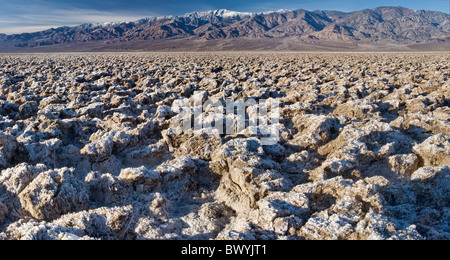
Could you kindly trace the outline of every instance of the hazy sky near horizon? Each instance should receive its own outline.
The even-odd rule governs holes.
[[[11,34],[27,32],[33,32],[61,26],[72,26],[89,23],[117,22],[122,21],[134,21],[142,18],[149,17],[172,15],[181,15],[195,11],[204,11],[220,9],[226,9],[235,11],[260,12],[286,9],[293,10],[297,9],[316,10],[335,10],[348,12],[381,6],[403,6],[411,9],[440,11],[450,13],[450,0],[402,0],[398,1],[386,0],[374,0],[370,1],[352,0],[241,0],[191,0],[187,1],[179,0],[80,0],[73,1],[69,0],[64,1],[58,0],[0,0],[0,33]]]

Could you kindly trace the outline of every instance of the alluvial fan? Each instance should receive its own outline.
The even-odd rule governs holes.
[[[448,53],[315,54],[283,53],[189,53],[1,55],[0,62],[0,239],[224,239],[450,239],[450,70]]]

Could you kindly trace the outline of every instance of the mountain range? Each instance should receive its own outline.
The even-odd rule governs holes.
[[[327,11],[285,10],[261,13],[251,13],[222,10],[190,13],[182,16],[169,16],[143,19],[133,22],[94,24],[86,24],[78,26],[54,28],[40,32],[9,35],[0,34],[0,52],[57,51],[96,51],[139,50],[303,50],[349,50],[353,49],[370,50],[411,50],[415,49],[450,50],[450,15],[442,12],[421,10],[412,10],[401,7],[381,7],[352,12]]]

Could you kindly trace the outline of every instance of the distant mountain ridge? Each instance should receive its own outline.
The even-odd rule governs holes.
[[[66,46],[69,50],[71,45],[79,44],[125,46],[129,49],[133,49],[133,43],[139,43],[140,47],[158,42],[178,40],[192,40],[200,42],[227,40],[230,45],[234,45],[233,40],[240,43],[265,40],[282,42],[288,40],[308,44],[348,44],[406,45],[423,44],[435,42],[450,42],[450,15],[442,12],[421,10],[412,10],[401,7],[380,7],[347,13],[336,11],[316,11],[296,10],[292,11],[284,10],[262,13],[235,12],[223,9],[205,12],[195,12],[180,16],[172,16],[142,19],[134,22],[94,24],[88,24],[72,27],[62,27],[39,32],[10,35],[0,34],[0,50],[24,50],[48,46]]]

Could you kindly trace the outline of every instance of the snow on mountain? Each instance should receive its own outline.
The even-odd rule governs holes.
[[[282,9],[275,11],[270,11],[264,12],[258,13],[262,15],[277,14],[281,14],[291,12],[291,10],[283,9]]]
[[[245,17],[249,17],[253,15],[253,13],[247,12],[241,12],[231,11],[224,9],[216,11],[215,10],[215,14],[218,16],[225,17],[223,18],[228,18],[241,17],[241,18]]]
[[[221,10],[214,10],[203,12],[195,12],[186,14],[180,17],[187,18],[201,18],[214,16],[215,17],[230,18],[234,18],[238,17],[242,18],[249,17],[253,16],[255,14],[248,12],[242,12],[232,11],[224,9],[219,9]]]

